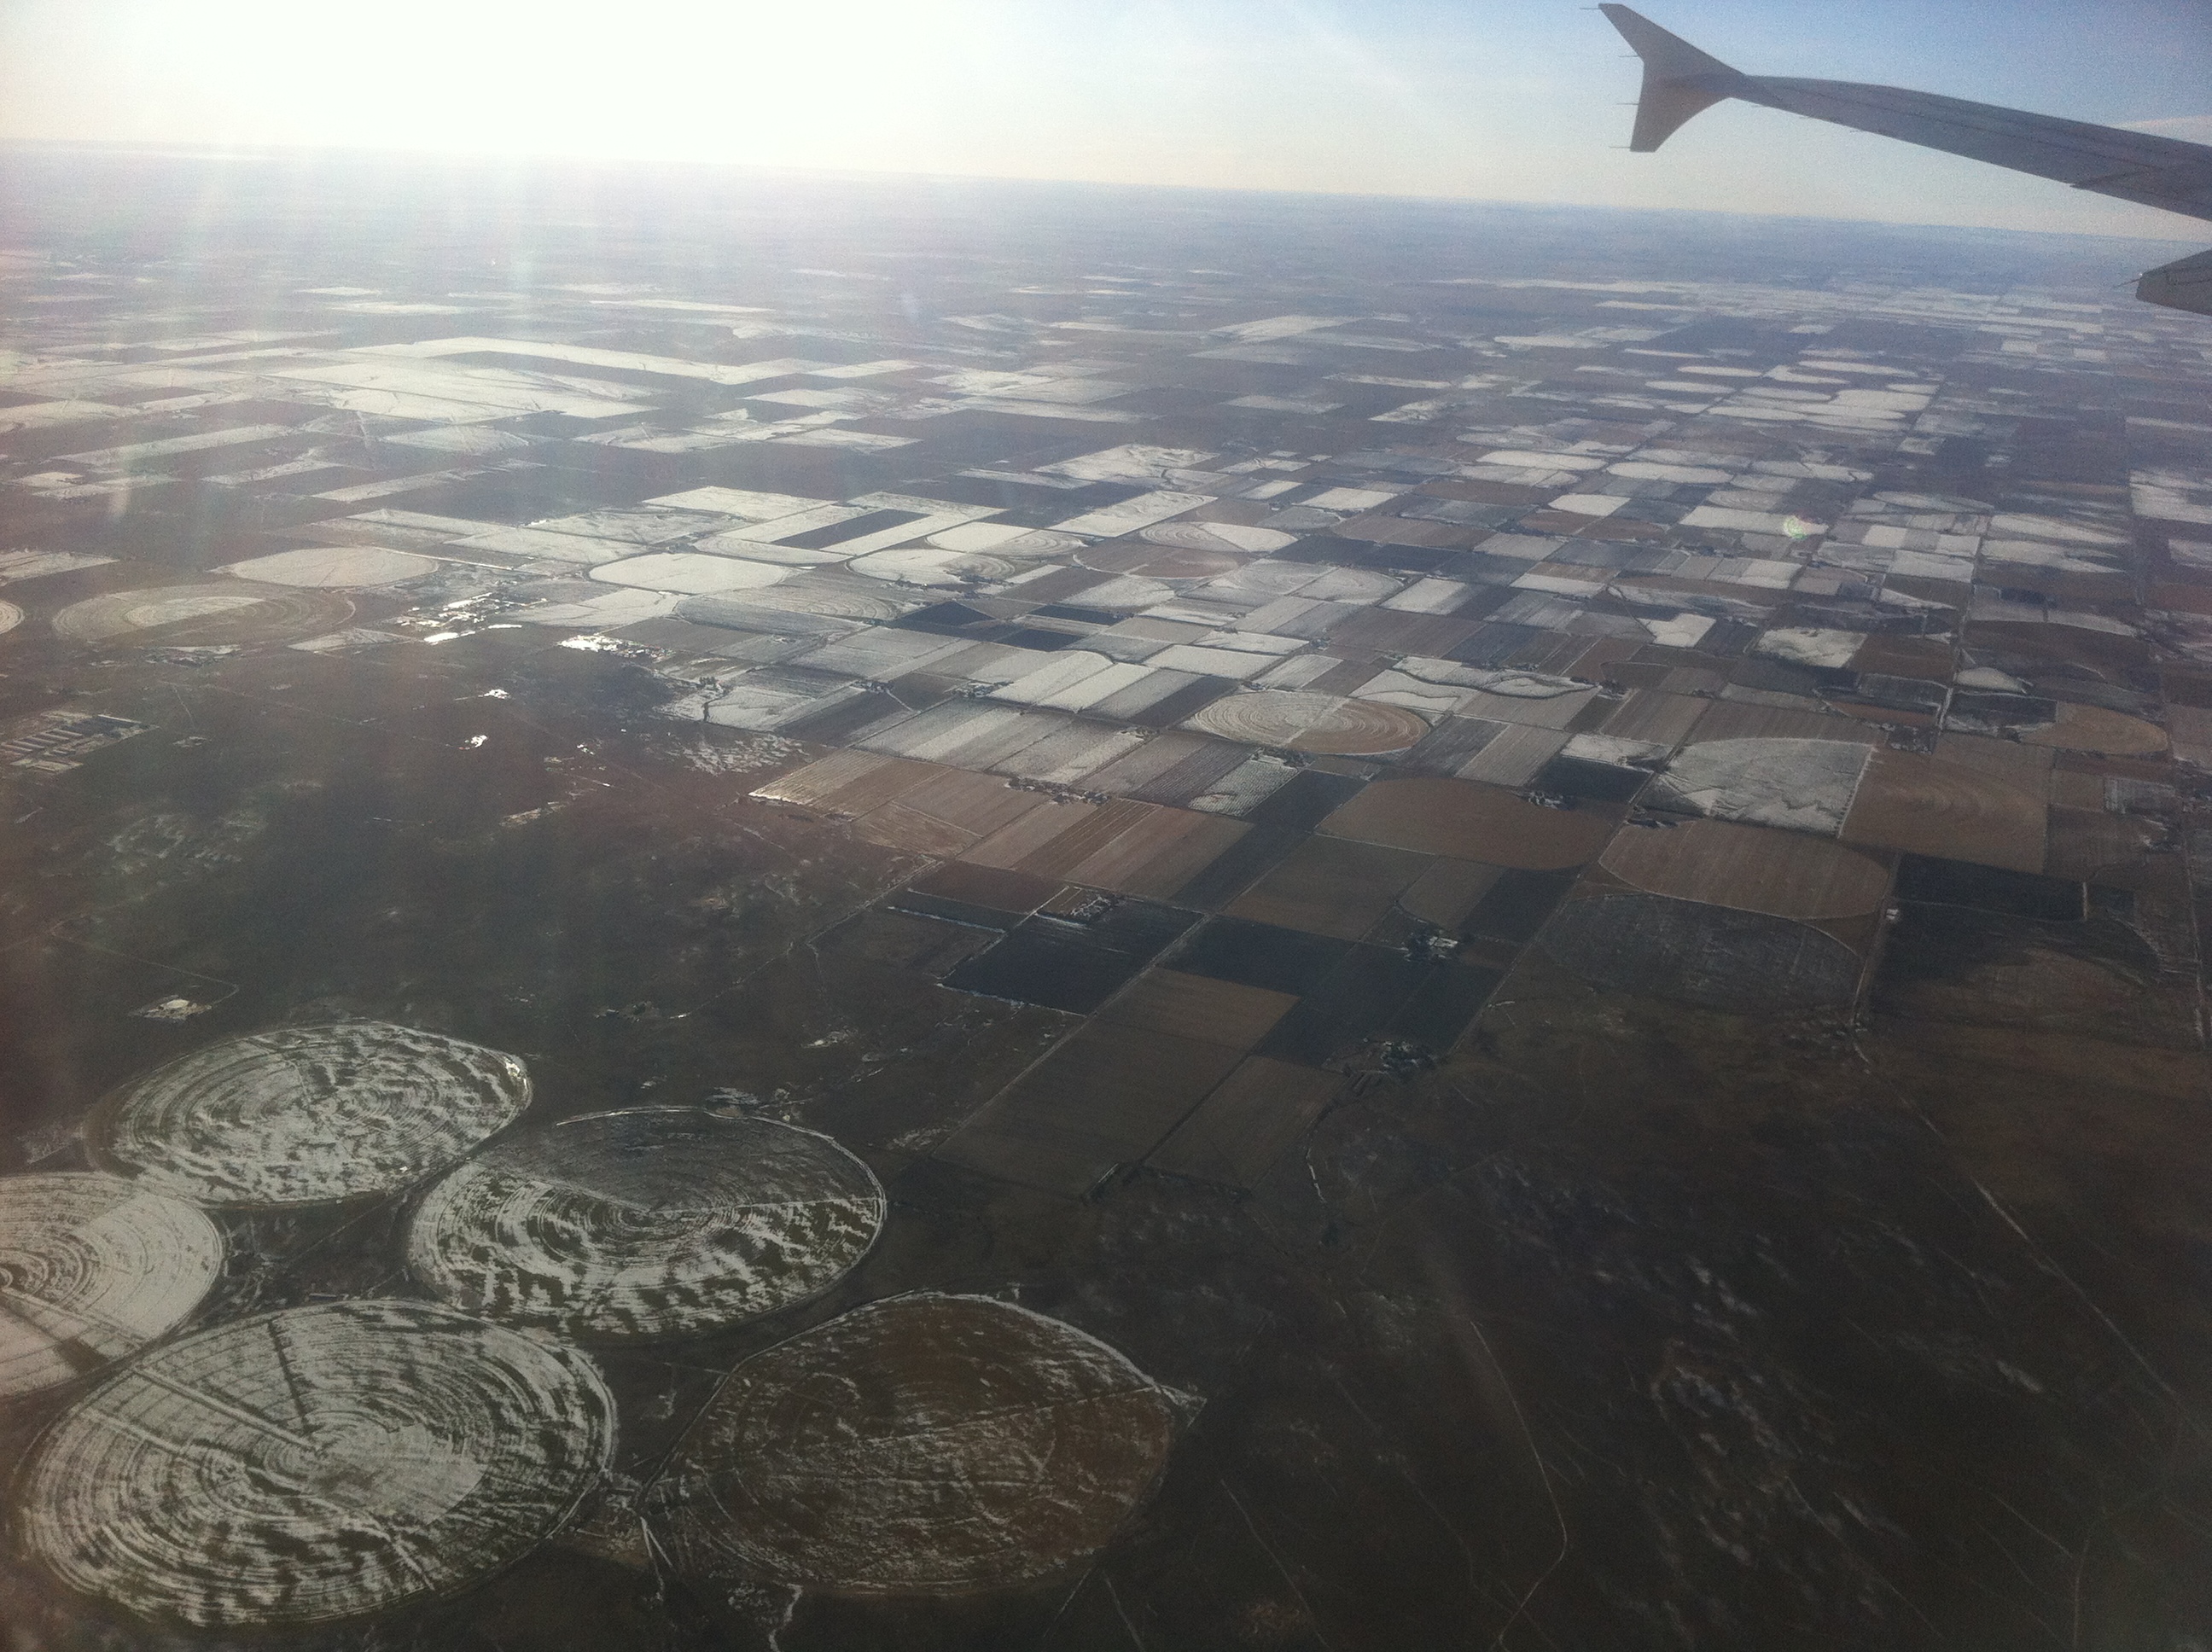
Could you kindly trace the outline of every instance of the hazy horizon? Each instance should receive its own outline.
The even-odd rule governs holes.
[[[564,178],[616,179],[688,171],[725,182],[893,187],[901,183],[928,186],[1087,191],[1133,195],[1154,192],[1189,196],[1513,211],[1640,215],[1662,218],[1720,220],[1762,226],[1927,232],[2139,245],[2148,248],[2194,246],[2204,238],[2188,228],[2194,221],[2142,209],[2148,229],[1970,224],[1905,217],[1855,216],[1690,203],[1592,203],[1310,187],[1032,177],[973,173],[763,164],[716,158],[605,156],[300,145],[216,146],[134,140],[0,138],[0,155],[97,158],[229,166],[285,165],[306,179],[322,167],[356,167],[415,179],[443,175],[540,182]],[[2167,217],[2180,227],[2169,234],[2152,233]]]
[[[1624,152],[1638,69],[1602,17],[1583,9],[1402,0],[1359,8],[1211,0],[1181,5],[957,0],[902,7],[855,0],[808,9],[650,3],[630,8],[617,30],[580,7],[394,5],[368,30],[347,19],[234,0],[179,10],[129,0],[24,0],[0,13],[0,140],[689,162],[800,170],[1668,210],[2168,239],[2188,237],[2186,220],[1741,105],[1705,113],[1656,157]],[[1883,0],[1805,13],[1737,0],[1654,0],[1652,18],[1747,71],[1871,81],[2187,137],[2212,124],[2199,70],[2212,54],[2212,11],[2189,0],[2125,0],[2088,15],[2051,1],[1927,9]]]

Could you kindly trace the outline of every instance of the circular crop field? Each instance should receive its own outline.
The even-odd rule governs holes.
[[[1192,725],[1239,743],[1321,754],[1376,755],[1407,750],[1429,734],[1429,723],[1411,711],[1382,703],[1299,690],[1261,690],[1226,696],[1205,708],[1190,720]]]
[[[1103,1547],[1152,1490],[1173,1444],[1176,1416],[1169,1394],[1110,1346],[1061,1322],[994,1299],[919,1294],[877,1303],[834,1320],[743,1363],[686,1436],[648,1497],[648,1521],[680,1570],[710,1577],[751,1574],[831,1591],[870,1594],[958,1591],[994,1587],[1042,1576]]]
[[[355,611],[351,601],[336,592],[231,582],[157,587],[105,593],[65,607],[52,618],[55,634],[71,642],[143,647],[198,647],[283,641],[342,625]]]
[[[277,586],[332,589],[369,588],[409,582],[436,572],[441,564],[433,559],[402,550],[374,546],[304,547],[229,565],[224,571],[238,578]]]
[[[993,554],[958,552],[922,546],[911,546],[869,553],[854,559],[846,565],[855,574],[887,582],[934,587],[946,587],[1002,581],[1022,571],[1021,561]]]
[[[92,1173],[31,1174],[0,1181],[0,1401],[53,1388],[131,1353],[181,1324],[196,1309],[222,1271],[225,1248],[221,1233],[197,1206],[112,1175]]]
[[[1141,530],[1139,538],[1153,544],[1239,555],[1271,552],[1288,548],[1299,536],[1281,531],[1234,524],[1176,521],[1159,524]]]
[[[1225,544],[1207,536],[1208,544],[1196,545],[1177,544],[1163,545],[1142,540],[1121,539],[1097,544],[1081,552],[1076,560],[1081,566],[1100,572],[1133,574],[1165,580],[1202,580],[1213,578],[1238,568],[1243,558]]]
[[[774,1121],[672,1107],[583,1116],[500,1144],[454,1170],[428,1193],[410,1227],[407,1258],[415,1274],[449,1303],[500,1319],[550,1327],[585,1337],[643,1337],[699,1333],[779,1310],[821,1294],[852,1269],[872,1245],[885,1217],[885,1194],[867,1167],[828,1137]]]
[[[272,1029],[223,1042],[173,1060],[105,1099],[88,1127],[88,1141],[101,1163],[144,1185],[216,1206],[289,1206],[346,1199],[406,1187],[444,1169],[520,1114],[532,1093],[526,1068],[515,1056],[441,1035],[375,1021]]]
[[[352,1618],[461,1588],[520,1558],[556,1529],[605,1473],[613,1439],[612,1400],[585,1356],[428,1304],[363,1301],[293,1309],[224,1326],[157,1350],[118,1374],[64,1415],[40,1445],[27,1476],[20,1527],[26,1547],[69,1586],[147,1619],[219,1629],[304,1625]]]

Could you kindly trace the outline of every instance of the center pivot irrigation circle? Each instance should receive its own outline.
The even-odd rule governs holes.
[[[31,1174],[0,1181],[0,1401],[53,1388],[130,1354],[174,1328],[195,1310],[221,1273],[225,1253],[222,1235],[207,1216],[187,1202],[106,1174]]]
[[[428,1193],[410,1227],[407,1256],[413,1272],[443,1298],[475,1312],[586,1337],[640,1337],[695,1333],[776,1311],[826,1291],[868,1252],[885,1218],[885,1194],[867,1167],[828,1137],[775,1121],[674,1107],[582,1116],[501,1144],[454,1170]]]
[[[206,646],[280,641],[341,625],[354,611],[352,602],[339,592],[250,582],[241,579],[222,583],[155,587],[108,592],[67,606],[52,616],[51,628],[64,641],[91,646]]]
[[[994,1587],[1042,1576],[1103,1546],[1152,1489],[1173,1444],[1176,1414],[1169,1393],[1111,1347],[1064,1323],[994,1299],[924,1294],[873,1303],[742,1363],[684,1440],[647,1498],[647,1521],[679,1570],[709,1579],[750,1576],[847,1594],[950,1592]]]
[[[371,588],[417,580],[438,571],[441,564],[434,559],[400,550],[375,545],[298,548],[232,564],[223,570],[236,577],[265,585],[319,588]]]
[[[1407,750],[1429,734],[1429,725],[1413,712],[1387,704],[1304,690],[1257,690],[1218,699],[1192,717],[1189,725],[1241,743],[1322,754],[1376,755]]]
[[[288,1310],[204,1332],[141,1357],[69,1412],[42,1442],[27,1473],[21,1527],[29,1551],[71,1588],[151,1620],[224,1629],[310,1625],[350,1618],[459,1588],[520,1558],[561,1525],[605,1473],[612,1445],[612,1400],[584,1355],[428,1304],[362,1301]]]
[[[276,1206],[343,1200],[407,1186],[441,1170],[514,1120],[530,1100],[529,1075],[519,1057],[441,1035],[375,1021],[272,1029],[224,1042],[171,1060],[104,1101],[87,1132],[93,1151],[106,1164],[143,1183],[213,1206]]]

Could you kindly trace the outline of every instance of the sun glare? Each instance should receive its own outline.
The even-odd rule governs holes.
[[[0,139],[184,145],[200,149],[337,149],[1276,190],[1687,207],[1726,200],[1734,210],[2142,234],[2160,233],[2151,210],[2055,195],[2046,185],[1923,153],[1879,152],[1842,133],[1789,129],[1747,106],[1718,111],[1677,141],[1663,169],[1590,139],[1636,86],[1600,20],[1575,9],[1499,0],[1411,0],[1385,7],[1349,0],[641,0],[613,9],[568,0],[396,0],[367,11],[274,0],[0,0]],[[1756,144],[1771,169],[1747,179],[1734,156]]]
[[[812,7],[663,0],[620,9],[580,4],[445,3],[406,0],[378,9],[373,27],[357,13],[252,0],[191,6],[143,5],[108,20],[106,52],[138,86],[140,117],[149,129],[189,125],[215,141],[242,145],[307,143],[464,150],[708,158],[777,164],[878,149],[902,129],[928,128],[988,88],[1012,17],[996,0],[957,0],[923,6],[860,0]]]

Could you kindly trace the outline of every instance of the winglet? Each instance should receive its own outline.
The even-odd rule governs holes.
[[[1644,63],[1643,86],[1630,148],[1636,152],[1652,152],[1698,112],[1735,94],[1736,88],[1747,76],[1651,22],[1624,4],[1605,3],[1598,6]]]
[[[2205,315],[2212,315],[2212,251],[2192,255],[2148,271],[2141,278],[2136,289],[2136,298],[2148,302]]]

